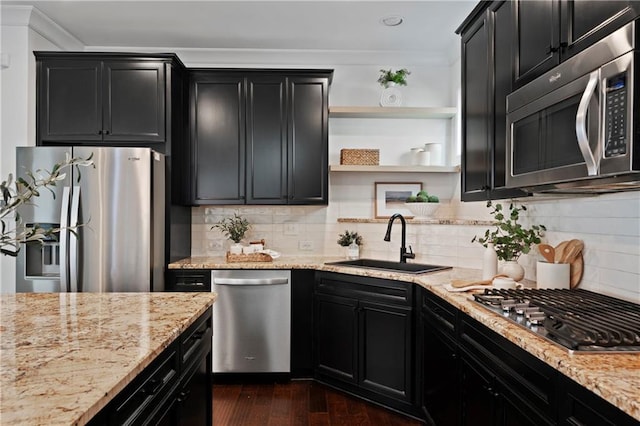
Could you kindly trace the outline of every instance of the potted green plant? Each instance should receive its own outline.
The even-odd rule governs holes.
[[[499,203],[493,205],[491,201],[487,201],[487,207],[492,208],[491,213],[495,220],[495,230],[487,230],[482,238],[475,235],[471,242],[478,242],[486,248],[491,242],[494,246],[498,259],[504,262],[501,272],[507,274],[516,281],[521,280],[524,276],[524,269],[517,263],[517,259],[523,254],[529,253],[532,245],[541,243],[541,237],[546,229],[545,225],[533,225],[529,228],[524,227],[519,221],[522,212],[527,210],[525,205],[518,206],[510,202],[508,211]]]
[[[405,204],[406,208],[411,211],[414,217],[430,217],[435,213],[439,206],[439,198],[434,195],[429,195],[426,191],[422,190],[415,195],[410,196],[406,199]]]
[[[225,217],[211,227],[211,229],[218,229],[229,239],[234,242],[230,250],[232,254],[241,254],[242,249],[239,243],[244,237],[250,226],[249,221],[237,213],[236,211],[232,217]]]
[[[351,259],[355,259],[359,258],[359,248],[363,243],[363,239],[357,232],[345,230],[345,233],[339,235],[337,242],[340,246],[347,248],[347,258]]]
[[[382,69],[380,70],[381,74],[377,81],[385,88],[389,88],[392,84],[406,86],[407,84],[407,76],[411,74],[407,69],[404,68],[399,70],[393,71],[391,69],[387,70]]]

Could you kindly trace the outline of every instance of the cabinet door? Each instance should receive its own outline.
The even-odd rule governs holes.
[[[190,137],[192,146],[193,204],[244,204],[245,192],[245,103],[243,78],[238,76],[225,76],[205,72],[192,75],[190,91]]]
[[[275,76],[249,77],[247,83],[247,150],[246,154],[247,186],[247,204],[286,204],[288,199],[287,192],[287,128],[286,105],[286,77]]]
[[[460,421],[460,404],[459,365],[456,345],[451,339],[442,334],[438,329],[437,321],[434,317],[427,315],[422,318],[423,330],[423,338],[422,367],[423,371],[422,382],[422,406],[436,425],[458,425]]]
[[[293,378],[313,378],[313,291],[315,274],[314,270],[295,269],[291,271],[292,276],[291,295],[291,374]]]
[[[513,40],[515,57],[515,74],[514,89],[522,86],[558,64],[560,60],[560,39],[559,35],[560,29],[560,7],[559,0],[537,1],[518,0],[514,2],[516,30],[516,36]]]
[[[186,372],[176,397],[178,404],[178,425],[212,425],[212,384],[210,379],[211,375],[211,356],[209,352],[209,356],[203,356],[198,364],[192,369]]]
[[[102,141],[102,89],[101,85],[102,71],[101,62],[94,60],[44,60],[39,63],[37,111],[38,129],[37,141],[39,145],[49,142],[60,142],[68,144],[72,141]]]
[[[580,0],[567,0],[562,2],[561,40],[566,47],[561,51],[562,61],[578,53],[632,20],[639,16],[640,6],[637,1],[623,0],[594,1]]]
[[[321,374],[347,382],[357,383],[356,371],[357,355],[357,312],[358,300],[337,296],[317,294],[315,300],[315,337],[316,371]]]
[[[402,307],[364,301],[360,301],[360,336],[359,385],[364,388],[397,400],[411,401],[412,395],[412,378],[413,354],[412,350],[413,322],[412,311],[410,307]]]
[[[460,372],[460,385],[461,401],[462,425],[475,426],[488,426],[495,425],[497,420],[496,413],[496,392],[494,388],[494,379],[493,375],[483,368],[467,355],[461,352]]]
[[[526,404],[506,387],[501,386],[497,394],[498,400],[498,425],[503,426],[551,426],[555,424],[553,420],[545,417],[538,411]]]
[[[328,204],[328,79],[319,77],[290,77],[288,85],[289,99],[288,150],[288,190],[289,204]]]
[[[103,69],[103,89],[104,96],[103,125],[104,141],[136,142],[140,141],[155,142],[165,142],[165,78],[164,63],[160,62],[132,61],[105,61]]]
[[[485,14],[462,35],[462,139],[462,201],[472,201],[486,199],[489,186],[490,161],[489,150],[491,138],[489,122],[491,115],[491,96],[489,80],[490,76],[489,49],[489,14]]]

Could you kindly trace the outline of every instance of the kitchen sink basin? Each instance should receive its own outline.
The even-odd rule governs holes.
[[[396,261],[389,261],[372,259],[368,259],[363,259],[349,260],[333,262],[327,262],[326,265],[332,265],[350,267],[372,269],[391,271],[414,274],[419,274],[444,270],[451,269],[451,267],[416,263],[403,263]]]

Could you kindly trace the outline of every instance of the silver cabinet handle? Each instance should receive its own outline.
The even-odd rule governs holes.
[[[68,237],[69,233],[68,229],[69,223],[69,209],[70,187],[66,186],[63,189],[63,193],[61,202],[60,225],[61,230],[60,235],[60,292],[68,292],[69,290],[68,261],[67,263],[68,255]]]
[[[271,285],[286,284],[289,282],[287,278],[257,278],[253,279],[245,278],[214,278],[213,280],[214,284],[223,285]]]
[[[586,122],[589,104],[595,92],[599,77],[599,71],[594,71],[590,74],[588,83],[580,101],[576,117],[576,134],[579,147],[586,164],[589,177],[590,176],[594,176],[598,174],[599,164],[599,157],[596,159],[590,147],[587,133]]]

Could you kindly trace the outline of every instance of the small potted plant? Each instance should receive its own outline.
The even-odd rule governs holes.
[[[352,259],[359,259],[359,246],[363,245],[363,240],[361,236],[355,231],[351,232],[346,229],[345,233],[339,235],[337,242],[340,246],[347,248],[347,258]]]
[[[377,80],[383,88],[388,88],[393,85],[399,85],[406,86],[407,82],[406,80],[407,76],[411,74],[407,69],[404,68],[399,70],[393,71],[391,69],[387,70],[382,69],[380,70],[381,74]]]
[[[415,196],[413,195],[407,198],[405,202],[406,208],[411,211],[414,217],[430,217],[435,213],[439,206],[439,198],[434,195],[430,195],[425,191],[423,190],[418,192]]]
[[[522,205],[518,207],[513,203],[510,204],[507,212],[500,203],[493,205],[491,201],[487,201],[487,207],[492,209],[491,213],[496,221],[496,226],[494,230],[486,230],[483,237],[474,236],[472,242],[478,242],[485,247],[490,243],[494,244],[498,259],[504,262],[500,272],[508,275],[516,281],[518,281],[524,278],[524,268],[516,262],[521,254],[529,253],[532,245],[541,243],[541,237],[546,228],[544,225],[533,225],[529,228],[525,228],[518,221],[522,212],[527,211],[526,206]]]
[[[210,228],[213,229],[218,229],[229,239],[234,242],[230,249],[231,254],[240,254],[242,251],[241,241],[250,227],[249,221],[235,212],[233,217],[227,217],[222,219]]]

